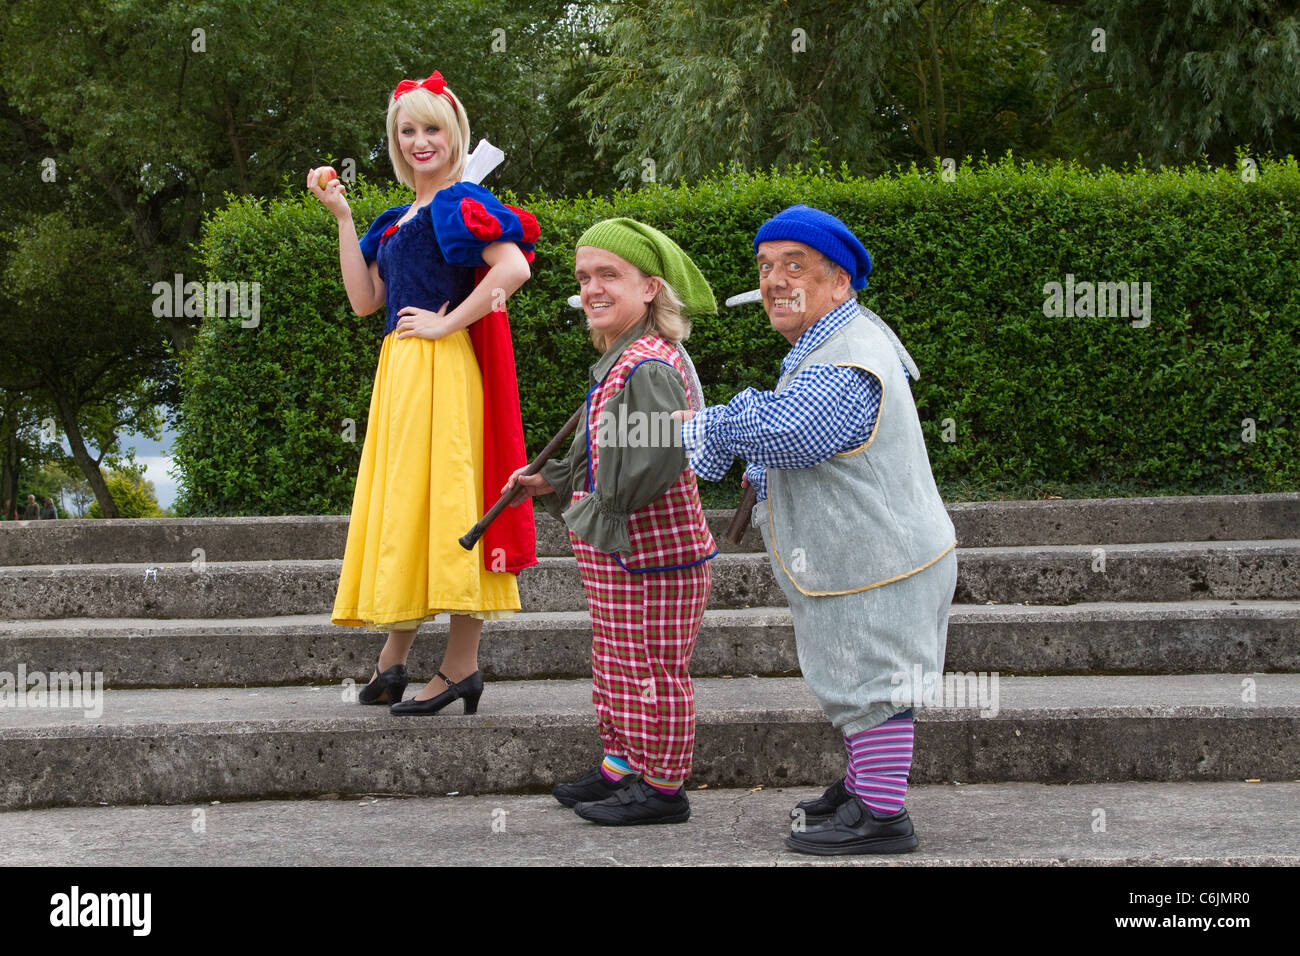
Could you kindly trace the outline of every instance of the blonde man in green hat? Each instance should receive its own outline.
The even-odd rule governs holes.
[[[602,763],[577,781],[556,786],[555,797],[582,817],[605,826],[686,822],[690,812],[683,786],[691,770],[695,720],[694,693],[688,667],[711,586],[710,559],[717,554],[672,411],[704,406],[698,380],[680,343],[689,335],[691,314],[716,314],[714,294],[694,263],[671,239],[652,227],[624,218],[598,222],[580,237],[575,255],[575,273],[592,340],[603,354],[591,368],[585,420],[565,459],[549,461],[535,477],[512,476],[508,489],[516,480],[567,526],[589,600],[593,629],[593,697],[605,756]]]

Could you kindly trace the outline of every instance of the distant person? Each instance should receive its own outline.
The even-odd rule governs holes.
[[[40,512],[40,519],[58,519],[57,511],[51,498],[47,497]]]
[[[39,508],[33,494],[27,495],[27,503],[24,511],[23,520],[35,520],[39,519]]]
[[[0,513],[0,521],[13,520],[11,501],[6,499],[3,505],[3,509]]]

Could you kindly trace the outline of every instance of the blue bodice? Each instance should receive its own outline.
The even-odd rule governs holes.
[[[449,313],[467,297],[474,287],[474,268],[449,264],[438,242],[428,208],[424,206],[412,218],[380,242],[377,253],[378,270],[386,290],[386,313],[385,336],[395,328],[402,308],[411,306],[437,312],[445,302]],[[402,207],[394,222],[409,209],[409,204]]]
[[[487,190],[475,184],[460,182],[437,192],[431,202],[420,208],[412,218],[398,227],[397,222],[410,210],[410,204],[393,207],[378,215],[359,242],[366,263],[377,261],[379,275],[385,285],[387,318],[385,336],[395,328],[401,309],[410,306],[437,312],[446,302],[448,313],[462,303],[475,286],[474,269],[486,265],[481,252],[495,241],[515,241],[530,259],[537,232],[536,220],[528,213],[504,205]]]

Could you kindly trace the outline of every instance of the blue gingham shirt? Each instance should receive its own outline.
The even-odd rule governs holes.
[[[766,498],[766,467],[791,469],[812,467],[835,455],[866,443],[874,426],[881,399],[881,384],[873,374],[854,367],[815,363],[798,372],[780,393],[747,388],[725,405],[708,406],[683,425],[682,438],[695,474],[712,481],[721,481],[737,456],[749,462],[745,474],[761,501]],[[803,333],[781,363],[782,380],[814,350],[848,322],[861,317],[857,302],[853,297],[827,313]]]

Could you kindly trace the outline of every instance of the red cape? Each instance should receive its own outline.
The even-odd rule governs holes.
[[[484,427],[483,450],[485,511],[500,499],[500,491],[515,470],[527,464],[519,400],[517,376],[508,317],[503,309],[488,314],[467,327],[482,375],[484,402]],[[506,508],[486,531],[481,539],[485,566],[490,571],[517,573],[537,563],[535,526],[531,497],[516,506]],[[529,212],[510,206],[519,216],[524,226],[526,242],[535,242],[539,232],[536,220]],[[476,285],[490,270],[481,266],[475,273]],[[527,250],[524,255],[531,261],[534,255]]]

